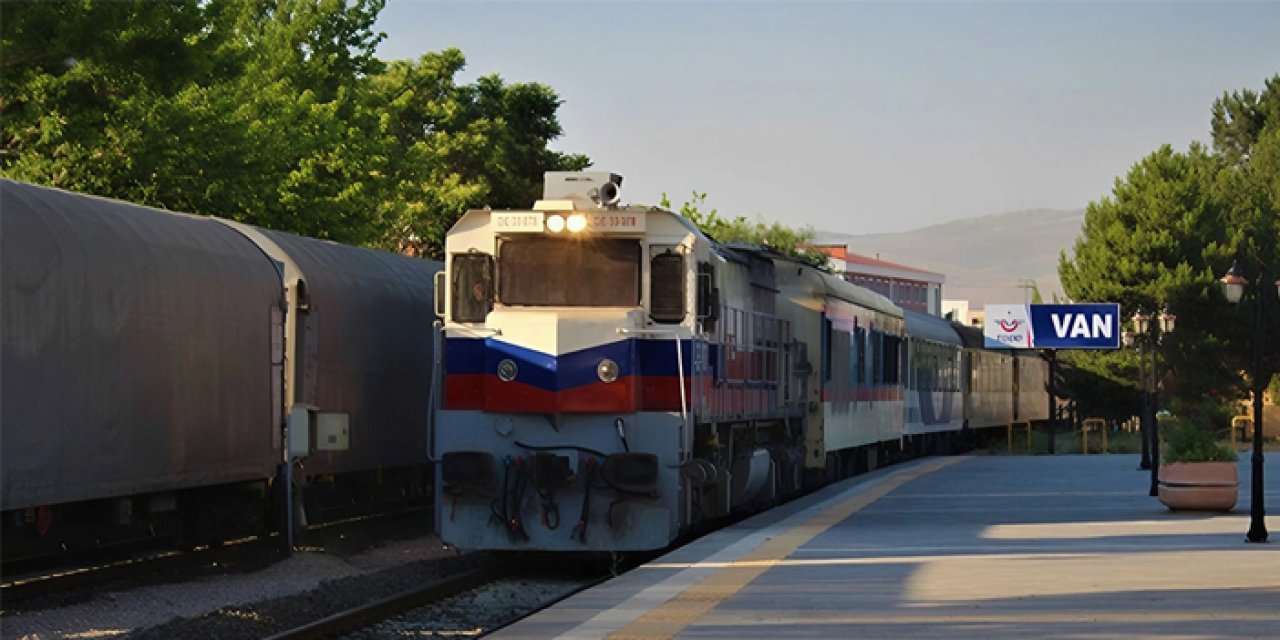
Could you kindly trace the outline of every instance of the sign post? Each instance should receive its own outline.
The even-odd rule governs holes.
[[[1046,385],[1049,398],[1049,453],[1054,454],[1058,415],[1055,387],[1057,355],[1058,349],[1120,349],[1120,326],[1119,305],[1114,303],[1077,304],[985,305],[984,344],[987,348],[1028,349],[1043,349],[1047,351],[1049,364],[1049,377]]]

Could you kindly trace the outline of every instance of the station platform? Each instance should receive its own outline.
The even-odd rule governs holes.
[[[1057,456],[969,456],[923,459],[847,480],[709,535],[491,635],[496,638],[1146,638],[1280,638],[1280,517],[1267,517],[1270,544],[1244,543],[1249,521],[1249,467],[1246,453],[1240,463],[1240,499],[1231,514],[1174,514],[1148,494],[1150,472],[1138,471],[1137,455]],[[1267,504],[1272,514],[1280,511],[1280,455],[1267,458]]]

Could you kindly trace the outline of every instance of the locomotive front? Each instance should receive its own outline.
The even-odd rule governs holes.
[[[436,423],[434,454],[437,460],[436,528],[444,541],[459,547],[477,549],[626,550],[662,548],[677,535],[683,520],[678,469],[692,447],[688,396],[696,383],[690,357],[697,320],[699,253],[707,253],[707,241],[683,218],[655,209],[617,206],[620,178],[614,174],[550,172],[542,199],[529,211],[469,211],[446,236],[447,266],[443,275],[444,361],[442,404]]]

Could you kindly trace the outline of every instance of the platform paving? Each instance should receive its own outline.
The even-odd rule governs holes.
[[[1249,469],[1247,459],[1240,462],[1241,490],[1237,508],[1229,514],[1172,513],[1147,494],[1150,473],[1137,471],[1137,455],[1088,456],[969,456],[920,460],[846,481],[715,533],[492,635],[501,638],[1154,638],[1280,638],[1280,516],[1269,516],[1270,544],[1248,544]],[[1266,500],[1272,513],[1280,513],[1280,462],[1274,454],[1269,458]]]

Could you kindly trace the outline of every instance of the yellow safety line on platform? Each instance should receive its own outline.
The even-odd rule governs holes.
[[[869,613],[865,614],[835,614],[817,613],[810,615],[748,616],[736,615],[732,624],[756,626],[763,625],[803,625],[904,624],[918,625],[951,623],[989,624],[1032,623],[1071,623],[1094,622],[1127,623],[1219,621],[1265,621],[1280,620],[1280,612],[1266,611],[1236,611],[1208,610],[1194,611],[1147,610],[1141,611],[1020,612],[938,613],[916,611],[902,614]]]
[[[952,457],[928,462],[902,474],[888,478],[882,483],[827,509],[803,523],[761,544],[735,562],[686,589],[609,636],[614,640],[634,639],[671,638],[719,604],[735,594],[770,568],[818,535],[906,483],[956,463],[964,458]]]

